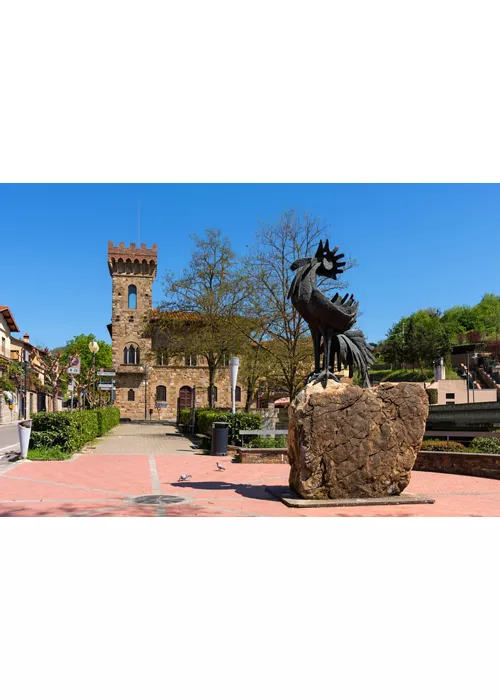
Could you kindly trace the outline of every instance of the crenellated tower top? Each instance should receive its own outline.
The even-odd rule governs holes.
[[[116,247],[112,241],[108,241],[108,266],[111,276],[118,275],[130,275],[145,276],[153,278],[156,276],[157,262],[157,244],[153,244],[149,250],[145,243],[138,246],[133,242],[127,248],[122,241]]]

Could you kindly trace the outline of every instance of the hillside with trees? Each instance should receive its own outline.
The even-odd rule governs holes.
[[[410,366],[423,372],[432,367],[435,360],[441,356],[445,358],[445,362],[449,367],[451,348],[456,346],[482,343],[485,351],[497,356],[500,349],[500,296],[487,292],[476,306],[456,305],[442,312],[438,309],[421,309],[410,315],[402,318],[389,329],[386,339],[377,345],[376,350],[378,357],[394,369]]]

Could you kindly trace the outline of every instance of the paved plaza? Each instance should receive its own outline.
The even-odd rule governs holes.
[[[414,472],[406,492],[429,496],[436,500],[433,505],[411,505],[300,509],[290,508],[273,498],[264,488],[269,485],[287,485],[289,464],[234,464],[229,457],[217,458],[204,455],[196,444],[176,431],[175,426],[162,424],[125,423],[119,425],[107,436],[69,461],[53,462],[2,462],[0,466],[0,516],[68,516],[111,517],[128,516],[151,517],[311,517],[384,516],[388,517],[495,516],[500,515],[500,480],[420,472]],[[177,478],[182,474],[191,474],[191,479],[180,483]],[[223,472],[217,469],[216,460],[226,468]]]

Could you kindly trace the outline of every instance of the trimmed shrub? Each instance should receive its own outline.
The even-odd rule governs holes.
[[[436,440],[424,440],[421,445],[421,450],[428,451],[434,451],[457,452],[467,452],[468,450],[465,446],[460,443],[452,441]]]
[[[104,408],[94,409],[97,415],[98,425],[98,436],[101,436],[105,434],[114,427],[120,423],[120,409],[113,407],[106,407]]]
[[[279,435],[274,437],[265,437],[257,436],[252,438],[248,445],[251,448],[286,448],[286,435]]]
[[[212,423],[217,421],[228,422],[228,413],[207,408],[209,409],[200,409],[196,411],[196,428],[197,432],[206,435],[211,435],[212,427]]]
[[[181,409],[179,415],[179,425],[184,426],[188,426],[190,420],[191,410],[187,408],[183,409]]]
[[[58,412],[54,413],[40,412],[33,416],[32,430],[29,448],[33,449],[53,447],[58,447],[62,452],[69,453],[75,452],[88,442],[105,433],[119,423],[119,409],[112,407],[101,409],[70,412]]]
[[[236,446],[241,446],[240,430],[257,430],[261,428],[262,424],[262,418],[260,414],[241,412],[233,414],[228,410],[207,408],[196,410],[196,428],[197,432],[205,435],[211,436],[212,426],[212,422],[227,422],[229,425],[229,443]]]
[[[242,443],[240,435],[240,430],[257,430],[262,428],[262,417],[260,414],[240,412],[235,414],[230,413],[228,416],[229,428],[229,443],[236,446],[241,446]]]
[[[500,454],[500,438],[490,437],[475,437],[472,441],[470,445],[469,451],[477,453]]]
[[[434,405],[438,403],[438,390],[434,388],[426,388],[426,392],[428,396],[429,404]]]

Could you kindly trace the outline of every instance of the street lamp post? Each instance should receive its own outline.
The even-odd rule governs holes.
[[[89,350],[91,351],[92,355],[92,381],[94,388],[94,395],[96,391],[96,385],[95,387],[96,382],[95,371],[95,358],[96,354],[99,350],[99,347],[96,341],[92,340],[89,344]]]
[[[24,371],[24,419],[27,420],[27,414],[28,392],[28,367],[29,363],[30,355],[28,350],[24,349],[23,351]]]
[[[474,353],[472,357],[473,361],[472,376],[473,385],[472,383],[473,403],[475,403],[475,388],[476,370],[478,354],[479,353],[475,352]]]
[[[232,413],[235,414],[236,410],[235,393],[238,371],[240,359],[236,357],[233,357],[229,359],[230,378],[231,386],[231,395],[232,409]]]

